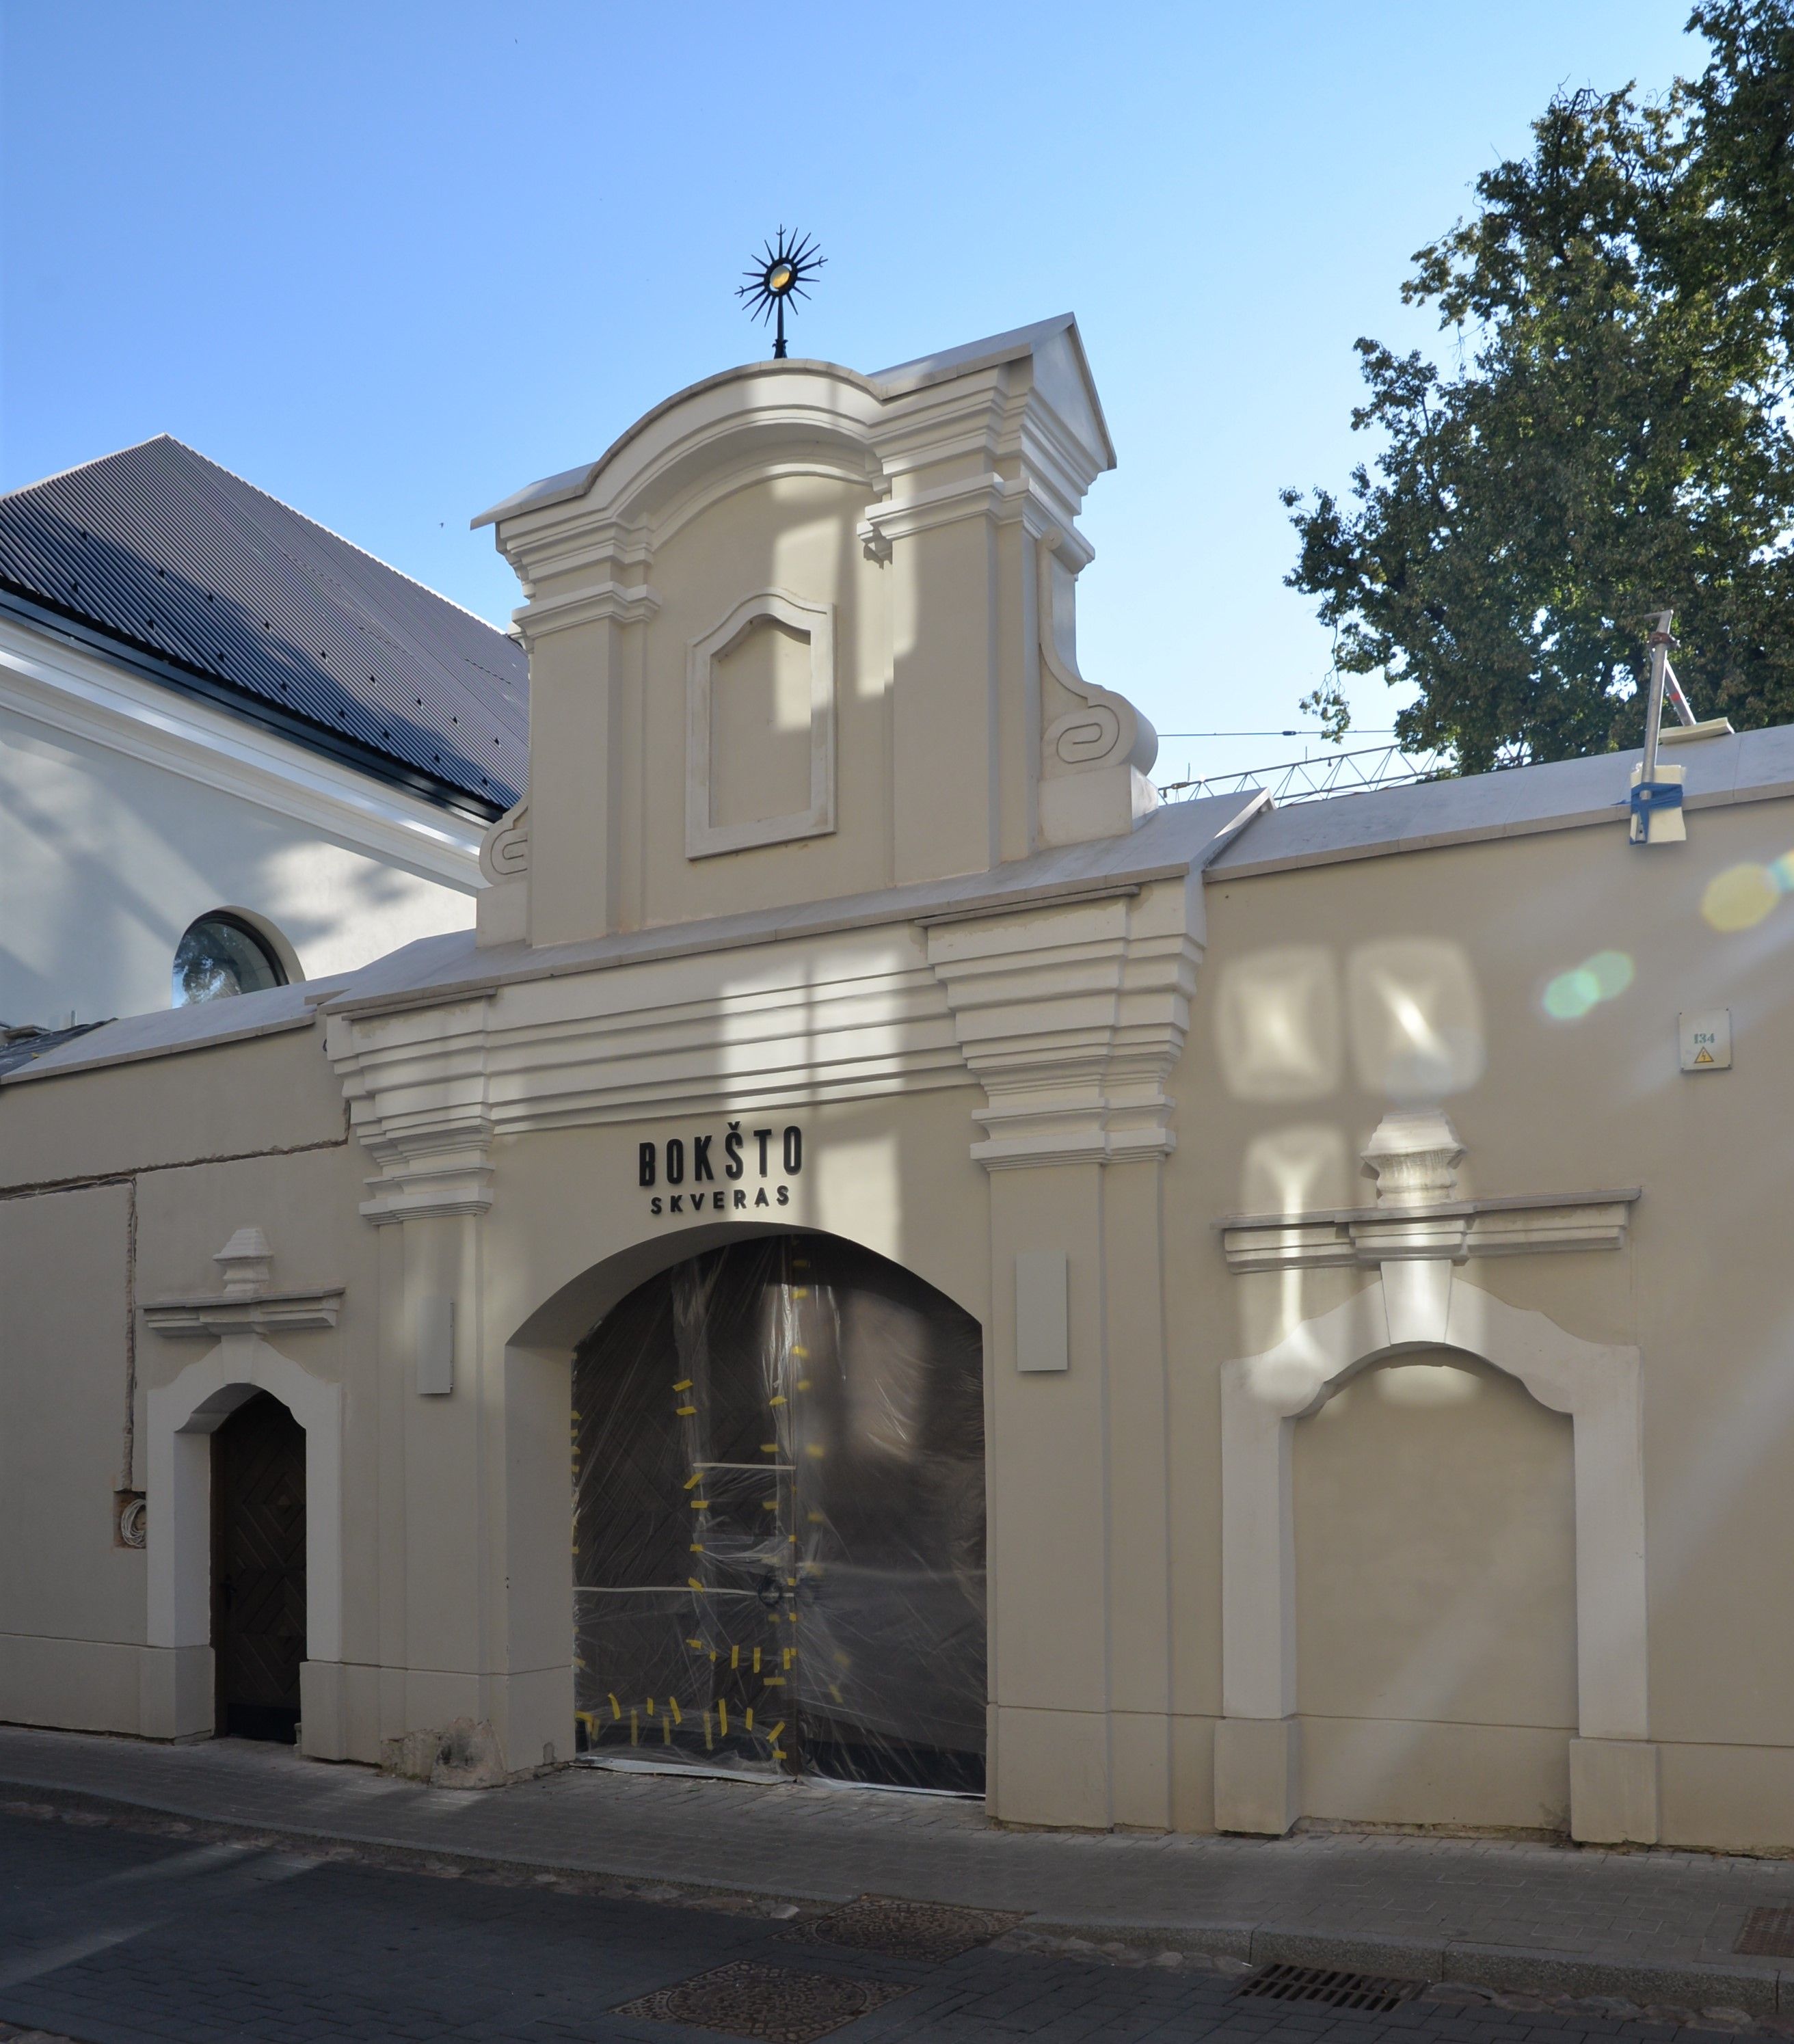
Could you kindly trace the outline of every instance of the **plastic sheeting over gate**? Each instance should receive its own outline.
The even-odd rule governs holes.
[[[786,1236],[732,1245],[665,1271],[625,1298],[581,1345],[574,1366],[576,1697],[582,1750],[750,1771],[809,1771],[843,1779],[974,1790],[983,1787],[986,1688],[982,1338],[976,1322],[899,1266],[829,1237]]]

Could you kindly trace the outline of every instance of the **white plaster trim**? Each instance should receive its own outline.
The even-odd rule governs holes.
[[[625,625],[650,620],[661,608],[659,596],[647,584],[624,584],[607,580],[586,586],[539,597],[513,611],[513,619],[528,647],[555,632],[611,620]]]
[[[480,887],[477,853],[483,828],[264,730],[6,619],[0,619],[0,708],[53,732],[149,764],[313,828],[354,850],[472,894]]]
[[[410,1009],[386,1016],[332,1015],[325,1047],[343,1083],[353,1131],[379,1169],[361,1212],[371,1222],[398,1221],[423,1214],[480,1212],[493,1202],[493,1139],[551,1128],[614,1124],[668,1113],[747,1113],[965,1085],[967,1075],[947,997],[929,966],[922,933],[885,925],[745,954],[720,977],[715,951],[594,972],[519,982],[474,1001]]]
[[[1227,1716],[1256,1719],[1284,1719],[1296,1710],[1295,1602],[1291,1454],[1293,1421],[1314,1411],[1351,1375],[1405,1349],[1442,1346],[1474,1356],[1515,1377],[1540,1403],[1571,1416],[1573,1429],[1579,1734],[1583,1739],[1642,1739],[1648,1738],[1646,1570],[1639,1354],[1635,1347],[1592,1344],[1571,1335],[1541,1313],[1514,1308],[1457,1276],[1446,1261],[1386,1264],[1379,1279],[1327,1312],[1300,1323],[1273,1348],[1224,1364],[1221,1374],[1223,1523],[1223,1691]]]
[[[343,1287],[319,1292],[260,1295],[252,1299],[236,1296],[159,1302],[144,1307],[145,1324],[159,1334],[171,1337],[209,1334],[217,1338],[245,1332],[263,1335],[286,1331],[332,1328],[336,1324]]]
[[[342,1647],[342,1388],[320,1379],[252,1334],[234,1333],[147,1397],[148,1642],[156,1648],[211,1644],[210,1433],[257,1390],[267,1391],[286,1405],[305,1432],[306,1658],[310,1662],[338,1662]]]
[[[1635,1188],[1577,1194],[1550,1193],[1439,1203],[1397,1210],[1374,1207],[1277,1216],[1235,1216],[1219,1224],[1228,1267],[1235,1273],[1262,1270],[1379,1266],[1401,1257],[1449,1257],[1454,1262],[1496,1255],[1620,1249],[1628,1239],[1631,1208],[1641,1194]]]
[[[989,1170],[1161,1158],[1175,1147],[1165,1084],[1183,1047],[1202,942],[1191,918],[1200,908],[1200,889],[1174,882],[1141,892],[1086,895],[1020,916],[931,920],[925,931],[928,962],[947,996],[965,1063],[987,1097],[975,1117],[985,1132],[970,1154]]]
[[[688,657],[686,816],[686,855],[692,859],[831,832],[836,828],[835,654],[834,607],[811,604],[784,590],[767,590],[745,598],[713,630],[690,643]],[[809,645],[810,670],[810,805],[804,812],[720,827],[712,821],[712,704],[715,666],[760,621],[768,619],[803,636]]]
[[[494,823],[482,838],[478,855],[479,869],[490,889],[528,874],[529,863],[529,805],[526,796]]]

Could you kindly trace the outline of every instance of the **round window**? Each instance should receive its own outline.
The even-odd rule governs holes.
[[[284,985],[287,976],[268,943],[244,920],[221,912],[198,918],[186,930],[176,951],[172,969],[171,1005],[179,1007]]]

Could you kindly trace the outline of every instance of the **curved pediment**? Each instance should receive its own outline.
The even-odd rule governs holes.
[[[516,621],[532,659],[529,871],[508,885],[528,892],[482,921],[544,943],[989,869],[1048,845],[1127,832],[1151,805],[1151,733],[1123,697],[1084,681],[1074,652],[1073,583],[1091,555],[1075,524],[1088,486],[1114,459],[1074,323],[1067,316],[869,376],[819,361],[767,362],[709,378],[655,406],[594,462],[529,486],[485,515],[528,597]]]

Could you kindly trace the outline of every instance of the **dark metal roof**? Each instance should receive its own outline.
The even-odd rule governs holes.
[[[104,1024],[88,1022],[60,1029],[24,1026],[10,1028],[0,1024],[0,1076],[11,1072]]]
[[[455,807],[495,816],[518,799],[527,777],[528,660],[509,636],[165,435],[0,497],[0,587],[152,659],[146,670],[175,687],[197,677],[195,692]]]

